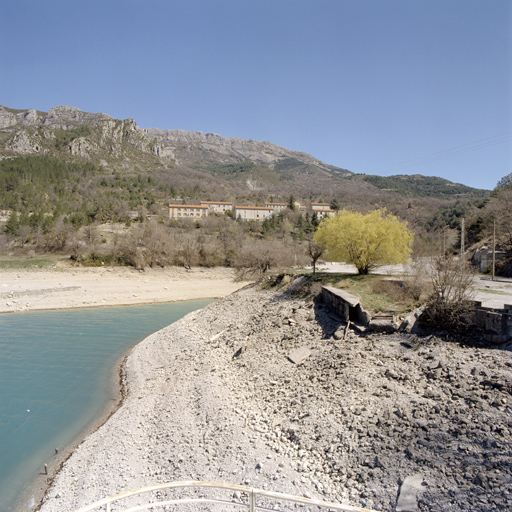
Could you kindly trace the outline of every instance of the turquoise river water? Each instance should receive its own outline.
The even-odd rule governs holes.
[[[127,350],[152,333],[179,319],[188,313],[206,306],[212,300],[197,300],[176,303],[128,307],[36,312],[0,315],[0,512],[10,512],[19,497],[43,470],[45,463],[50,463],[55,454],[55,449],[62,449],[78,437],[104,410],[109,401],[118,399],[111,383],[116,364]]]

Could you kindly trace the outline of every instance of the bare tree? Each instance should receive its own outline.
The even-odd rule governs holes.
[[[238,253],[235,264],[237,271],[237,280],[250,279],[260,277],[272,269],[275,270],[290,267],[294,264],[294,254],[288,246],[276,240],[267,240],[263,239],[254,241],[247,245]]]
[[[99,239],[98,229],[96,225],[95,224],[91,224],[86,226],[83,228],[83,233],[84,239],[89,246],[94,247],[97,243]]]
[[[464,326],[464,318],[471,308],[471,301],[474,297],[474,270],[466,261],[460,260],[439,258],[434,261],[434,265],[431,274],[431,279],[433,290],[432,294],[427,304],[426,313],[428,318],[436,327],[459,330]]]
[[[59,251],[64,249],[70,238],[75,233],[73,228],[70,224],[66,224],[61,217],[61,219],[58,219],[53,228],[46,236],[47,242],[47,247],[51,250],[55,250]]]
[[[126,236],[122,238],[122,243],[116,242],[120,245],[119,252],[124,258],[129,263],[140,269],[143,269],[148,266],[152,267],[159,266],[163,267],[172,263],[174,255],[174,249],[173,242],[166,228],[162,225],[154,221],[150,221],[137,226],[132,227]]]
[[[316,273],[316,264],[319,258],[323,255],[324,251],[323,247],[311,241],[309,241],[308,246],[308,255],[312,258],[313,275],[317,274]]]
[[[185,267],[188,271],[196,263],[198,252],[196,240],[193,237],[181,234],[176,236],[175,235],[176,247],[176,251],[174,256],[174,260],[175,264]]]

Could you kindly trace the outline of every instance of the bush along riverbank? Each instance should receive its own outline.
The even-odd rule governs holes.
[[[297,280],[285,286],[263,291],[253,284],[145,339],[131,351],[125,366],[127,399],[108,422],[83,442],[66,463],[49,490],[41,510],[45,512],[76,509],[98,499],[130,489],[163,482],[186,479],[225,481],[387,511],[400,509],[397,503],[406,493],[420,512],[509,510],[512,505],[512,424],[511,395],[512,359],[509,345],[492,348],[473,340],[455,342],[432,335],[424,337],[408,334],[358,334],[350,330],[339,340],[340,320],[322,303],[296,293]],[[128,502],[134,507],[140,497]]]

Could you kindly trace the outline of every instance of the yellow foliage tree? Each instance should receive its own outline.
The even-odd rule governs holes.
[[[322,221],[315,235],[315,242],[323,246],[327,251],[330,258],[335,261],[341,261],[354,264],[360,274],[367,274],[380,265],[403,263],[409,258],[412,250],[413,234],[407,227],[406,223],[401,221],[395,216],[386,214],[385,209],[378,209],[366,214],[353,211],[344,210]]]

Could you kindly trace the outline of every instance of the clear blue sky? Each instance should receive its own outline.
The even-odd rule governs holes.
[[[307,152],[327,163],[365,174],[419,174],[442,177],[475,187],[492,189],[500,178],[512,171],[512,2],[508,0],[86,0],[2,0],[0,4],[0,104],[13,108],[33,108],[44,111],[58,105],[71,105],[90,112],[103,112],[120,119],[131,117],[143,128],[179,129],[218,133],[224,136],[267,141],[293,149]]]

